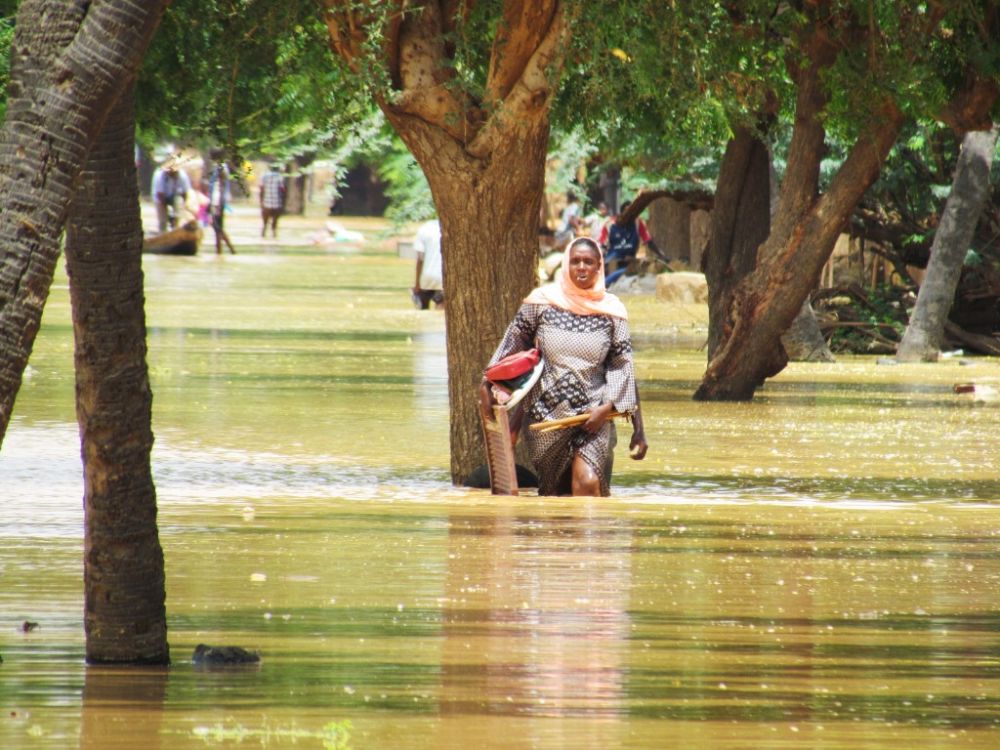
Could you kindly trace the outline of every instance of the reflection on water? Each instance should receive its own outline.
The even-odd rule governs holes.
[[[86,670],[83,690],[80,735],[78,746],[80,750],[99,750],[125,746],[125,739],[132,747],[146,750],[158,750],[171,747],[171,743],[161,741],[162,709],[165,700],[168,672],[163,668],[119,669],[105,667],[91,667]]]
[[[223,259],[149,258],[147,269],[155,428],[154,466],[167,571],[169,632],[174,664],[169,670],[94,669],[83,666],[81,480],[72,400],[71,337],[64,283],[58,282],[0,465],[0,748],[337,747],[350,721],[350,747],[611,748],[992,748],[1000,746],[1000,483],[995,466],[1000,407],[963,401],[950,390],[954,381],[997,378],[997,362],[879,367],[868,358],[790,367],[750,404],[697,404],[689,399],[704,363],[700,351],[664,348],[655,336],[637,355],[652,449],[645,463],[618,458],[614,498],[586,500],[501,499],[449,486],[443,317],[411,308],[407,292],[413,266],[390,255],[245,255]],[[190,665],[190,653],[200,643],[245,645],[263,653],[260,669],[207,672]],[[636,329],[656,330],[649,301],[636,302]]]
[[[625,678],[626,646],[630,631],[628,592],[630,538],[626,524],[611,518],[586,518],[584,508],[553,517],[500,512],[483,516],[453,515],[449,528],[448,569],[443,624],[444,651],[441,702],[442,712],[469,715],[559,717],[587,716],[593,718],[617,717],[626,714]],[[621,727],[612,721],[608,731],[589,735],[586,747],[614,746]]]

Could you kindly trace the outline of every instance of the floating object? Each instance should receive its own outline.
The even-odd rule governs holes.
[[[22,623],[21,628],[22,632],[31,632],[39,627],[39,623],[27,620]]]
[[[192,256],[196,254],[203,235],[203,231],[196,221],[191,220],[174,230],[144,238],[142,252],[148,254],[153,254],[187,256]]]
[[[192,662],[198,665],[223,666],[254,664],[260,664],[261,658],[259,651],[252,651],[236,646],[211,646],[204,644],[197,644],[192,657]]]
[[[992,402],[1000,400],[1000,391],[994,386],[978,383],[960,383],[953,386],[954,393],[959,394],[966,394],[971,396],[972,400],[978,402]]]
[[[326,222],[326,228],[328,236],[333,242],[356,243],[360,243],[364,241],[364,236],[360,231],[350,230],[337,222],[331,221]]]

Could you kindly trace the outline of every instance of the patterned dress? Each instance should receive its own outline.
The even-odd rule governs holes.
[[[544,433],[526,429],[528,424],[576,415],[608,402],[612,403],[615,411],[630,413],[636,409],[636,391],[630,334],[626,320],[608,315],[580,315],[549,305],[524,303],[508,328],[490,364],[510,354],[536,346],[541,350],[545,363],[540,381],[526,398],[525,427],[523,434],[540,484],[539,495],[570,495],[572,460],[578,452],[600,478],[601,495],[610,495],[610,478],[616,435],[614,424],[609,420],[597,434],[591,435],[578,426]]]

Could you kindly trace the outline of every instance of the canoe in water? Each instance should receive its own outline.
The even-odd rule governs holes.
[[[142,252],[152,254],[191,256],[196,254],[204,232],[196,221],[189,221],[177,229],[144,238]]]

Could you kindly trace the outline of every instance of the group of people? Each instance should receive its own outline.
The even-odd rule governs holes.
[[[646,245],[652,253],[659,255],[659,249],[652,237],[644,220],[638,217],[628,222],[620,222],[619,217],[626,213],[632,202],[623,202],[619,215],[610,215],[607,204],[602,201],[596,204],[593,212],[584,217],[578,197],[570,193],[567,197],[567,204],[560,216],[560,225],[555,236],[555,248],[562,248],[576,237],[589,237],[595,240],[604,253],[604,262],[608,286],[624,274],[630,261],[636,257],[640,246]]]
[[[221,254],[225,245],[233,255],[235,249],[225,229],[225,217],[232,199],[231,183],[233,179],[222,148],[214,148],[209,153],[212,166],[199,188],[199,209],[203,211],[202,223],[214,227],[216,254]],[[175,156],[169,156],[153,174],[151,192],[157,215],[158,230],[161,234],[177,227],[181,210],[187,210],[189,198],[195,197],[190,178]],[[262,221],[261,237],[265,237],[269,226],[272,237],[276,237],[278,220],[283,213],[286,201],[286,181],[277,163],[272,163],[260,180],[259,199]]]

